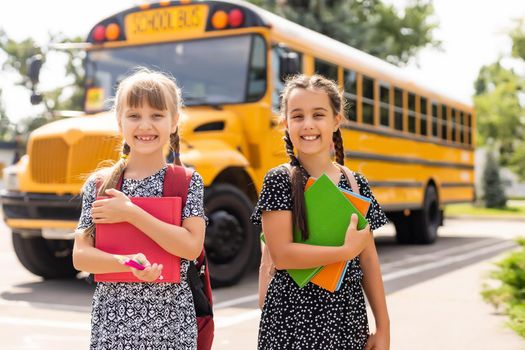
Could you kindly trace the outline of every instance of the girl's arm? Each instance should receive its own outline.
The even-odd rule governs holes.
[[[113,256],[113,255],[102,251],[94,247],[94,238],[85,234],[77,234],[74,242],[73,253],[73,264],[76,270],[94,273],[130,272],[130,268],[118,262]]]
[[[386,302],[384,286],[382,279],[379,261],[374,240],[372,239],[360,255],[360,264],[364,274],[363,281],[363,288],[371,307],[376,323],[375,341],[381,343],[376,343],[377,349],[388,349],[390,341],[390,322]]]
[[[292,226],[292,212],[287,210],[278,210],[274,211],[263,211],[262,216],[262,224],[263,230],[270,254],[277,269],[299,269],[317,267],[341,261],[350,260],[357,256],[368,243],[372,239],[368,227],[359,231],[356,229],[357,223],[357,215],[353,215],[348,229],[344,245],[337,247],[318,246],[298,243],[293,243]]]
[[[166,223],[156,218],[137,206],[133,206],[131,210],[128,222],[146,234],[157,243],[165,250],[174,255],[190,260],[196,259],[201,253],[204,241],[205,231],[205,220],[201,217],[190,217],[183,220],[182,227]]]

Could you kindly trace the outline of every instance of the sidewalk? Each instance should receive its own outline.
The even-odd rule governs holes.
[[[481,287],[486,272],[493,269],[491,262],[501,260],[501,255],[489,261],[481,262],[414,286],[388,295],[387,299],[391,320],[391,350],[455,350],[465,349],[488,350],[518,350],[525,349],[525,341],[505,325],[507,317],[495,314],[494,309],[483,301],[480,294]]]
[[[478,263],[388,295],[387,300],[391,321],[391,350],[463,350],[467,349],[480,350],[525,350],[525,341],[504,325],[507,317],[495,314],[493,308],[481,299],[480,292],[485,273],[493,268],[491,262],[499,260],[500,256],[491,260]],[[259,318],[253,317],[235,325],[217,330],[213,349],[255,349]],[[234,308],[220,312],[235,312]],[[374,323],[369,309],[370,321]]]

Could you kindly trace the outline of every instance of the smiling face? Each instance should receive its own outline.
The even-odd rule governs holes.
[[[341,122],[341,115],[335,115],[328,96],[324,91],[299,88],[295,88],[289,94],[286,106],[285,126],[288,130],[291,140],[294,146],[298,151],[300,155],[314,155],[322,153],[328,154],[331,148],[333,137],[333,133],[338,129]]]
[[[119,119],[119,127],[125,141],[130,147],[132,153],[140,154],[144,155],[162,152],[164,145],[169,142],[170,134],[176,131],[177,123],[177,117],[167,109],[162,110],[152,107],[145,101],[140,105],[133,107],[128,106],[124,107]]]

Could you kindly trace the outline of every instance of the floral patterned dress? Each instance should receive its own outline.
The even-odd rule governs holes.
[[[332,293],[310,282],[304,287],[300,289],[285,270],[278,270],[270,282],[264,304],[259,328],[258,349],[270,350],[283,349],[289,350],[293,349],[302,350],[342,349],[361,350],[365,347],[369,332],[365,300],[361,283],[363,275],[358,257],[351,260],[340,289]],[[289,173],[285,167],[281,166],[271,170],[266,174],[259,200],[252,216],[252,223],[260,225],[262,211],[285,210],[292,210],[291,183]],[[375,199],[365,178],[359,174],[354,174],[362,196],[369,197],[372,201],[367,217],[371,230],[379,228],[388,222],[386,216]],[[345,176],[342,174],[338,186],[349,191],[353,191]]]
[[[155,349],[192,350],[197,348],[197,324],[192,295],[186,277],[189,262],[181,258],[181,283],[122,283],[102,282],[97,284],[92,301],[91,340],[90,350],[138,349]],[[121,191],[129,197],[162,197],[166,166],[154,174],[140,180],[124,178]],[[196,171],[191,179],[188,191],[187,201],[182,214],[182,220],[192,216],[197,216],[205,218],[203,204],[203,194],[204,188],[201,176]],[[92,224],[91,208],[96,196],[96,182],[92,179],[85,183],[81,215],[77,229],[84,229]]]

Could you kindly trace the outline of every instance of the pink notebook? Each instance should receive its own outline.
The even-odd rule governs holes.
[[[155,263],[163,265],[162,278],[159,277],[155,282],[163,282],[180,283],[180,258],[167,252],[144,233],[129,223],[125,222],[113,224],[96,224],[96,228],[95,247],[111,254],[128,255],[139,253],[143,253],[151,264]],[[162,221],[179,226],[181,225],[182,201],[181,197],[130,197],[131,201],[153,216]],[[135,277],[131,272],[120,273],[115,273],[95,274],[95,282],[143,282]]]

